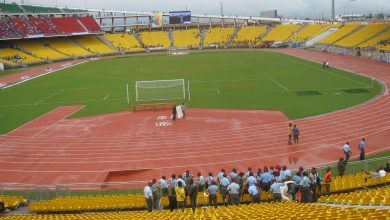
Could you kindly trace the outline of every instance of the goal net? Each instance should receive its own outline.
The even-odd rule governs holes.
[[[165,80],[143,81],[136,81],[135,87],[136,93],[136,101],[162,100],[177,99],[185,99],[185,83],[184,79],[175,79],[171,80]]]
[[[185,55],[190,53],[189,49],[187,48],[169,48],[168,51],[168,56],[181,55]]]

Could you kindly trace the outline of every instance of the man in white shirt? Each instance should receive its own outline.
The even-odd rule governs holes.
[[[228,185],[227,190],[229,192],[229,196],[230,204],[239,206],[239,201],[240,187],[235,181],[234,177],[233,179],[231,179],[232,182]]]
[[[379,172],[379,177],[385,177],[386,176],[386,172],[382,166],[381,165]]]
[[[166,178],[167,177],[163,176],[162,177],[159,181],[160,186],[161,188],[162,194],[163,196],[167,196],[168,194],[168,187],[167,183]]]
[[[345,155],[345,160],[346,160],[348,161],[350,157],[350,156],[352,153],[350,149],[349,142],[346,142],[346,143],[343,148],[343,151]]]
[[[198,190],[199,192],[203,192],[205,188],[205,182],[206,184],[205,179],[201,174],[201,172],[199,172],[197,173],[198,177]]]
[[[186,185],[186,184],[182,177],[182,175],[179,175],[177,181],[176,179],[176,184],[177,186],[178,182],[182,182],[182,185],[185,189]]]
[[[221,169],[221,173],[220,171],[217,176],[218,180],[219,184],[224,176],[225,172],[225,170],[224,169]]]
[[[144,189],[144,196],[146,201],[147,207],[148,212],[152,212],[153,202],[153,195],[151,187],[152,186],[152,182],[148,182],[148,184]]]

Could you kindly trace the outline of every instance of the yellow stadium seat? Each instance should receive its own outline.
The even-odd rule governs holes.
[[[204,46],[208,47],[217,45],[222,46],[223,46],[230,42],[229,41],[234,31],[234,28],[213,28],[209,29],[205,36],[203,44]]]
[[[286,40],[296,31],[301,27],[299,24],[280,24],[282,25],[278,25],[271,30],[262,40],[263,41],[268,41],[281,42]]]
[[[171,44],[167,33],[162,31],[156,31],[152,32],[144,32],[140,33],[140,36],[142,41],[145,45],[147,47],[157,47],[168,48]]]
[[[144,49],[133,35],[129,34],[111,34],[107,33],[103,36],[105,36],[107,40],[111,42],[118,50],[123,51],[143,51]]]
[[[173,31],[173,33],[174,45],[178,48],[195,48],[199,47],[200,41],[200,34],[198,29],[190,29],[188,30],[177,30]]]

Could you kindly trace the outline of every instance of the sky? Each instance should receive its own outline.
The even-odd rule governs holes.
[[[161,11],[165,12],[179,10],[190,10],[194,14],[221,15],[221,1],[222,3],[225,15],[259,16],[260,11],[277,9],[279,14],[287,17],[300,18],[313,18],[330,17],[331,13],[331,0],[5,0],[8,2],[35,4],[52,6],[86,8],[114,10],[137,11],[146,12],[157,11]],[[336,15],[347,14],[367,14],[371,13],[375,14],[383,12],[390,15],[390,0],[335,0],[336,10]]]

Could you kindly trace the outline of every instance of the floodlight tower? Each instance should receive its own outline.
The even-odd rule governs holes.
[[[331,8],[332,12],[332,20],[336,19],[335,18],[335,0],[332,0],[332,10]]]

